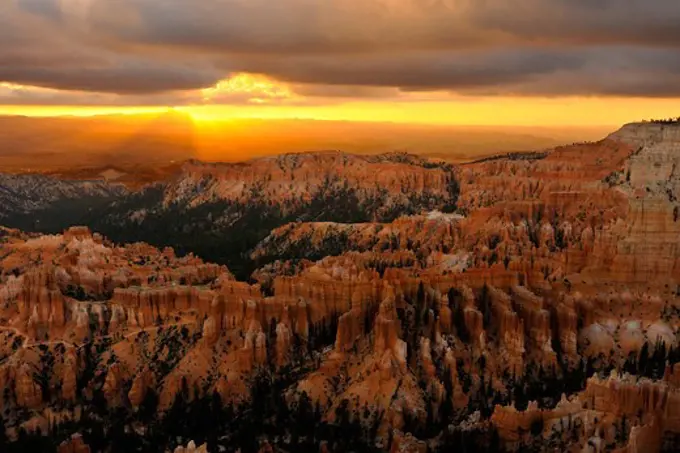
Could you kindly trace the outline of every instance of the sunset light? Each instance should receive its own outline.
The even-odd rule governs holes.
[[[207,104],[217,104],[241,101],[246,103],[263,104],[278,102],[283,102],[293,100],[296,96],[285,84],[279,83],[265,76],[241,73],[219,82],[213,87],[201,90],[202,100]]]
[[[678,453],[680,447],[680,0],[0,0],[0,453]]]

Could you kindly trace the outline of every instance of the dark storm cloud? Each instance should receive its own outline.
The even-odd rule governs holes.
[[[488,1],[481,0],[471,9],[470,18],[481,30],[502,30],[518,38],[540,43],[580,44],[585,46],[607,44],[651,46],[680,46],[680,3],[674,0],[503,0]]]
[[[210,87],[225,74],[216,70],[213,64],[202,56],[183,55],[178,59],[156,52],[147,54],[127,50],[118,43],[105,39],[87,25],[86,18],[66,17],[56,2],[49,0],[5,0],[9,2],[0,4],[0,82],[5,82],[66,90],[129,94],[157,93]],[[65,0],[60,4],[85,4],[90,0]]]
[[[249,68],[272,75],[283,80],[310,83],[321,83],[345,85],[394,86],[409,90],[463,88],[511,83],[554,72],[561,69],[575,69],[586,64],[586,59],[579,53],[556,53],[551,51],[514,49],[482,52],[461,51],[457,52],[426,52],[384,55],[365,55],[346,58],[311,56],[271,58],[246,58],[243,62],[233,58],[229,63],[239,68]]]
[[[475,94],[551,95],[589,95],[671,97],[680,96],[680,49],[643,49],[636,47],[601,47],[585,49],[514,49],[479,52],[437,52],[348,58],[318,57],[252,58],[242,62],[230,61],[235,67],[248,68],[271,74],[279,79],[309,83],[339,84],[348,92],[348,86],[381,86],[398,87],[403,91],[444,90]]]
[[[523,45],[527,50],[582,45],[586,48],[605,44],[652,47],[663,46],[680,47],[680,3],[676,0],[355,0],[289,0],[274,2],[267,0],[219,0],[187,2],[183,0],[120,0],[119,6],[124,3],[136,12],[137,26],[114,29],[119,35],[146,42],[192,46],[232,54],[270,54],[285,51],[298,55],[312,55],[341,53],[356,54],[395,51],[400,52],[442,51],[469,49],[479,51]],[[430,58],[437,59],[438,55],[430,52]]]
[[[680,45],[680,4],[675,0],[324,0],[289,0],[273,2],[269,0],[201,0],[190,2],[183,0],[118,0],[116,8],[123,7],[135,12],[138,27],[109,24],[112,32],[120,36],[152,43],[182,45],[228,52],[268,53],[281,52],[300,53],[373,52],[383,50],[416,50],[501,45],[509,41],[546,45],[595,45],[599,44]],[[102,22],[110,13],[104,9],[99,9]]]
[[[0,7],[0,81],[71,90],[135,94],[158,93],[204,88],[235,72],[261,73],[289,82],[297,94],[325,97],[389,97],[405,91],[438,90],[475,94],[680,96],[680,0],[278,0],[7,0]]]
[[[67,90],[102,92],[114,92],[120,94],[150,94],[171,91],[188,90],[212,86],[220,78],[217,72],[203,72],[187,66],[167,64],[138,59],[116,58],[106,64],[89,67],[59,67],[39,66],[21,67],[17,65],[7,64],[0,65],[0,79],[20,84]]]
[[[121,95],[112,93],[72,91],[45,89],[32,87],[4,86],[0,85],[0,105],[61,106],[127,106],[179,106],[191,104],[195,101],[190,95],[180,92],[136,95]]]

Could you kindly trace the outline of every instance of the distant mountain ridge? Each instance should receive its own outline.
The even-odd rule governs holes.
[[[125,187],[119,184],[111,184],[104,181],[69,181],[42,175],[9,175],[0,173],[0,221],[13,215],[32,214],[48,208],[56,203],[71,200],[75,202],[84,199],[111,199],[125,195],[129,192]]]

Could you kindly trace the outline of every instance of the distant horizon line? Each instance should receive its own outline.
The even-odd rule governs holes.
[[[290,122],[295,121],[306,122],[329,123],[364,124],[401,125],[437,128],[528,128],[555,129],[596,129],[616,127],[620,127],[630,123],[621,123],[617,122],[585,125],[573,124],[556,125],[535,123],[531,124],[521,123],[517,124],[503,123],[451,123],[386,120],[365,120],[313,118],[303,116],[295,117],[261,117],[249,116],[216,118],[196,120],[192,114],[180,108],[151,109],[133,112],[129,111],[107,112],[91,112],[83,111],[76,113],[43,113],[28,114],[24,113],[2,113],[0,108],[0,118],[53,119],[86,119],[112,117],[127,117],[170,114],[169,113],[185,115],[199,122],[211,123],[242,122]],[[640,119],[632,122],[651,122],[655,119]]]

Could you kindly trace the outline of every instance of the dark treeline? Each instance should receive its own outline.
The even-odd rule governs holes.
[[[650,120],[649,122],[656,124],[657,124],[669,125],[680,124],[680,117],[675,118],[655,119]]]

